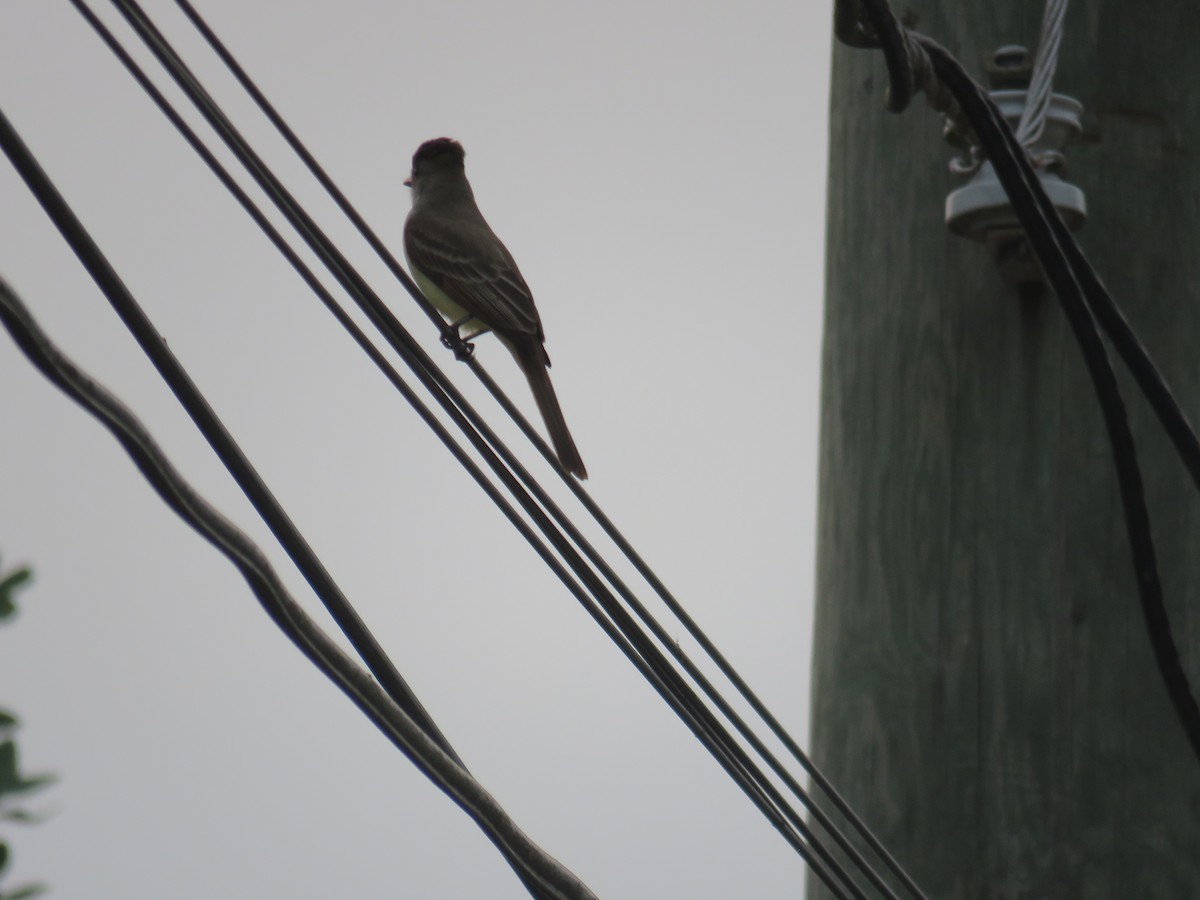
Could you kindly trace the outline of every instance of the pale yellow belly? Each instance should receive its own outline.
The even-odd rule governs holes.
[[[456,303],[449,296],[410,263],[410,269],[416,283],[424,295],[451,324],[460,323],[459,335],[464,341],[487,332],[491,328],[475,317],[464,322],[469,312]]]

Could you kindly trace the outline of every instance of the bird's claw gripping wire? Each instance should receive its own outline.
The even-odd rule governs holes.
[[[470,334],[471,339],[488,333],[491,329],[474,316],[469,314],[462,318],[447,325],[443,330],[442,343],[454,352],[457,361],[466,361],[473,357],[474,349],[474,344],[461,335],[463,327],[472,322],[476,323],[477,329]]]
[[[449,326],[442,333],[441,343],[453,352],[457,361],[464,362],[473,358],[475,344],[462,338],[459,333],[459,326]]]

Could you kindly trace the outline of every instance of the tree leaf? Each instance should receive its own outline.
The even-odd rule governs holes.
[[[17,766],[17,753],[15,741],[9,740],[0,744],[0,797],[9,794],[26,793],[37,789],[57,780],[57,776],[51,774],[36,776],[29,778],[23,777],[19,774]]]
[[[32,578],[32,570],[27,567],[22,567],[6,575],[0,576],[0,620],[10,617],[17,611],[13,596],[16,590]]]

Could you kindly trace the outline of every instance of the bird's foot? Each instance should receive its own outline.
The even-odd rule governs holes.
[[[466,361],[473,357],[474,345],[468,338],[473,338],[485,333],[490,330],[477,319],[470,314],[452,323],[444,330],[442,340],[443,344],[453,351],[458,361]],[[467,338],[462,337],[462,329],[469,323],[473,325]]]
[[[460,337],[456,327],[445,332],[442,337],[442,342],[444,346],[453,351],[456,359],[461,362],[469,360],[473,357],[474,349],[474,344]]]

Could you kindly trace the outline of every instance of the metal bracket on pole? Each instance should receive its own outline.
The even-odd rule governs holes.
[[[945,204],[945,222],[952,233],[989,245],[1006,280],[1018,284],[1044,282],[1043,275],[991,164],[983,158],[976,138],[949,119],[943,137],[964,154],[950,163],[951,173],[969,178],[967,183],[948,193]],[[1044,190],[1071,231],[1083,226],[1087,213],[1084,191],[1064,180],[1065,162],[1062,149],[1081,132],[1082,103],[1068,96],[1054,92],[1051,97],[1041,135],[1027,148]],[[990,96],[1008,122],[1016,129],[1026,105],[1030,72],[1030,55],[1024,47],[1008,46],[996,51],[988,68]]]

